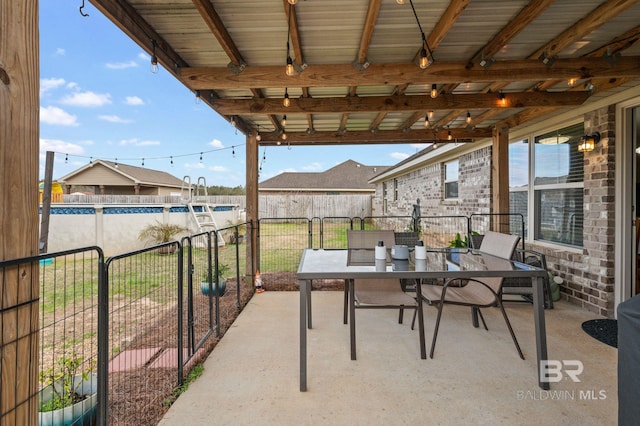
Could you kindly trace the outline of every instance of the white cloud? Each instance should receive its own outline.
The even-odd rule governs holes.
[[[143,60],[148,61],[150,60],[150,56],[144,52],[140,52],[137,56],[139,59]]]
[[[224,172],[224,173],[232,171],[228,168],[223,166],[212,166],[208,168],[208,169],[215,172]]]
[[[212,141],[207,144],[215,148],[224,148],[224,144],[219,140],[217,139],[213,139]]]
[[[78,92],[71,95],[67,95],[60,101],[62,104],[75,106],[88,107],[95,107],[102,106],[107,104],[111,104],[111,95],[107,93],[103,94],[95,93],[91,91],[87,91],[85,92]]]
[[[109,63],[106,64],[106,67],[110,69],[118,70],[136,67],[140,66],[134,61],[132,60],[127,62]]]
[[[405,153],[397,152],[393,152],[389,154],[390,157],[399,160],[403,160],[409,157],[410,155]]]
[[[66,87],[69,89],[74,89],[78,87],[78,84],[74,82],[69,82]]]
[[[143,105],[145,104],[143,100],[140,97],[136,96],[127,96],[125,99],[125,103],[128,105]]]
[[[197,162],[199,163],[185,163],[184,166],[185,168],[190,169],[201,169],[205,168],[205,165],[203,163]]]
[[[116,115],[99,115],[99,119],[110,122],[115,123],[130,123],[133,121],[131,120],[120,117]]]
[[[77,117],[74,115],[68,113],[60,108],[52,106],[47,107],[40,107],[40,121],[45,123],[54,125],[71,126],[78,126]]]
[[[84,154],[84,150],[82,146],[60,140],[52,139],[48,139],[40,138],[40,150],[42,153],[48,151],[54,151],[59,153],[63,153],[73,155],[80,155]]]
[[[128,145],[137,146],[149,146],[160,145],[159,141],[144,140],[140,140],[137,138],[133,138],[129,139],[124,139],[119,142],[119,145],[124,146],[130,146]]]
[[[302,167],[302,170],[309,171],[318,171],[323,170],[323,166],[322,163],[316,162],[314,162],[306,166]]]
[[[64,85],[66,81],[62,78],[46,78],[40,80],[40,93],[41,95],[50,90],[52,90]]]
[[[54,53],[54,56],[64,56],[66,53],[65,49],[63,48],[57,48]]]

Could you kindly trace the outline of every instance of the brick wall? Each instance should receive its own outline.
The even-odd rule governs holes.
[[[594,151],[584,154],[584,248],[579,252],[537,244],[528,244],[528,248],[542,252],[546,255],[549,269],[554,276],[559,276],[565,281],[561,286],[561,297],[565,300],[578,305],[585,309],[606,317],[614,317],[614,237],[615,221],[614,217],[615,129],[615,105],[597,110],[585,115],[585,132],[589,135],[599,130],[601,138]],[[435,163],[398,177],[398,200],[393,199],[393,181],[388,181],[387,205],[388,209],[387,215],[410,215],[416,199],[420,199],[422,216],[444,216],[461,215],[468,216],[474,213],[491,213],[491,147],[485,147],[459,157],[459,198],[455,200],[444,199],[444,163]],[[382,215],[382,185],[379,183],[374,204],[374,215]]]
[[[584,154],[584,240],[582,254],[534,245],[534,249],[546,254],[549,269],[564,280],[561,290],[561,297],[590,311],[610,318],[614,317],[614,253],[615,205],[614,197],[615,149],[615,105],[597,110],[585,115],[585,133],[590,134],[599,131],[602,139],[596,146],[594,151]]]

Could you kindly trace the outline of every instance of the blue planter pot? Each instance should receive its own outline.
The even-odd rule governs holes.
[[[89,374],[85,380],[81,375],[74,376],[74,387],[79,395],[86,396],[86,399],[75,404],[61,409],[45,412],[39,412],[39,425],[44,426],[95,425],[97,398],[97,374]],[[39,396],[41,404],[49,400],[53,397],[53,387],[50,385],[41,390]],[[61,388],[61,384],[56,383],[56,388]]]
[[[210,287],[208,282],[201,282],[200,286],[202,294],[208,296],[211,290],[211,294],[215,296],[216,294],[216,289],[215,284],[216,283],[212,282]],[[224,296],[226,289],[226,279],[220,279],[218,286],[218,296]]]

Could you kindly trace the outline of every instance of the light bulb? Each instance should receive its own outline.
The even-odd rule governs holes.
[[[260,142],[261,141],[261,137],[260,133],[257,133],[256,137],[256,141]]]
[[[287,118],[286,114],[284,114],[282,120],[281,119],[281,124],[284,128],[286,126]]]
[[[452,140],[452,134],[450,130],[448,130],[447,136],[447,140]]]
[[[283,134],[281,136],[282,140],[287,140],[287,134],[283,132]]]
[[[283,106],[285,107],[289,107],[290,105],[290,97],[289,97],[287,89],[285,89],[285,93],[283,101]]]
[[[297,2],[297,0],[288,0],[288,3],[292,5],[295,5]]]
[[[397,4],[401,5],[405,4],[405,0],[396,0]]]
[[[427,128],[430,126],[429,117],[427,114],[425,117],[424,123],[424,127]]]
[[[292,76],[295,74],[295,70],[293,66],[293,62],[291,57],[289,55],[287,58],[286,71],[286,75],[288,76]]]
[[[152,55],[151,60],[151,66],[150,68],[151,72],[155,74],[158,73],[158,61],[156,55]]]
[[[426,69],[429,65],[429,58],[428,60],[426,49],[423,47],[421,51],[421,57],[420,55],[419,65],[421,69]]]
[[[437,85],[436,84],[432,84],[431,90],[430,93],[431,98],[436,98],[438,95]]]
[[[471,117],[470,112],[467,112],[466,121],[467,124],[470,124],[472,120]]]

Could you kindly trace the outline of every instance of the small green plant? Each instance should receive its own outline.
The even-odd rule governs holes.
[[[199,364],[194,367],[187,376],[185,380],[183,385],[176,388],[171,396],[167,398],[163,401],[163,406],[167,407],[171,406],[179,396],[187,390],[189,386],[194,380],[202,375],[204,368],[202,364]]]
[[[53,392],[52,398],[42,403],[40,407],[40,411],[45,412],[64,408],[84,400],[86,396],[77,393],[77,389],[81,383],[74,384],[74,378],[79,375],[78,371],[83,362],[83,357],[78,357],[74,351],[69,357],[65,356],[58,359],[54,366],[40,372],[40,381],[46,386],[50,385]],[[82,380],[88,379],[88,372],[81,372]]]
[[[218,266],[217,270],[217,274],[220,279],[223,279],[225,274],[229,269],[228,265],[223,263],[219,263]],[[207,283],[210,279],[208,268],[206,269],[203,275],[203,281],[207,281]],[[215,272],[215,268],[211,268],[214,270]]]
[[[190,231],[186,228],[175,224],[162,223],[158,221],[154,224],[149,224],[140,231],[138,238],[143,241],[148,240],[158,244],[172,241],[175,237],[181,233]]]
[[[449,242],[449,247],[454,248],[464,248],[468,247],[468,236],[466,235],[462,238],[460,233],[456,233],[454,239]]]

